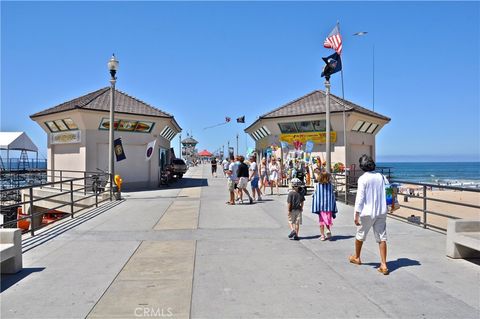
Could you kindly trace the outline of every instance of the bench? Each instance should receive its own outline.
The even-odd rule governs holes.
[[[471,220],[460,219],[456,220],[448,220],[447,231],[446,256],[453,258],[480,258],[480,220]]]
[[[22,245],[21,230],[17,228],[9,228],[5,229],[0,229],[0,272],[7,274],[12,274],[16,273],[22,269]]]

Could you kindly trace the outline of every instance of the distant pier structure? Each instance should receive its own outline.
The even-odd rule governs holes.
[[[0,169],[3,171],[24,171],[34,169],[38,169],[38,148],[28,136],[25,132],[0,132]],[[11,151],[20,152],[19,158],[11,158]],[[35,153],[35,161],[29,161],[28,152]]]

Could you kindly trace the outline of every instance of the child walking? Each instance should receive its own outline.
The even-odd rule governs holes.
[[[292,187],[293,189],[289,193],[287,198],[288,210],[288,220],[291,232],[287,237],[295,240],[299,240],[298,233],[299,235],[299,227],[302,222],[302,214],[305,197],[299,192],[299,187],[302,186],[302,182],[299,179],[295,178],[291,180]]]
[[[333,186],[330,182],[330,174],[324,171],[320,174],[319,178],[318,183],[315,183],[315,188],[312,199],[312,213],[319,215],[320,231],[321,237],[319,238],[323,241],[331,238],[331,228],[333,224],[333,220],[336,216],[337,209],[335,196]],[[325,234],[325,226],[327,230]]]

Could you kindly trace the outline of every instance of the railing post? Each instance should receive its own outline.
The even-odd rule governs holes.
[[[31,235],[33,238],[34,234],[34,214],[33,197],[33,187],[30,187],[29,190],[29,196],[30,214],[30,219]]]
[[[113,199],[113,177],[111,173],[111,171],[108,175],[109,179],[109,183],[108,183],[110,188],[109,193],[110,191],[110,201],[114,200]]]
[[[73,180],[70,180],[70,195],[71,211],[71,218],[75,217],[74,216],[74,204],[73,187]]]
[[[427,228],[427,189],[425,185],[423,185],[423,219],[424,223],[423,228]]]
[[[94,191],[95,195],[95,206],[98,207],[98,192],[96,191]]]
[[[62,193],[63,189],[63,173],[62,175],[63,171],[61,169],[60,171],[60,190]]]
[[[87,189],[87,174],[84,170],[83,175],[84,173],[84,195],[86,195]]]

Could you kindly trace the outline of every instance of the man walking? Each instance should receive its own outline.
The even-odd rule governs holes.
[[[250,164],[251,162],[249,169],[249,179],[251,182],[252,193],[252,197],[258,201],[262,201],[259,185],[259,176],[258,167],[256,162],[256,158],[254,155],[250,156]],[[257,193],[257,198],[256,196]]]
[[[354,264],[360,265],[361,261],[360,257],[362,246],[370,229],[373,228],[374,235],[376,240],[379,245],[380,255],[381,262],[378,271],[384,275],[388,275],[389,271],[386,264],[387,246],[386,220],[387,212],[385,189],[386,179],[382,174],[374,172],[376,165],[372,158],[363,154],[359,160],[360,168],[365,172],[358,180],[358,188],[355,203],[354,218],[354,222],[357,227],[355,243],[355,255],[349,257],[349,261]]]

